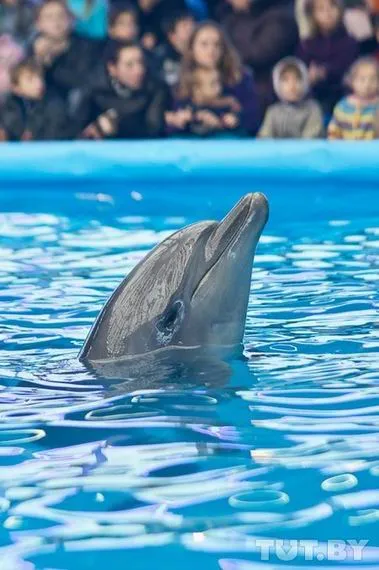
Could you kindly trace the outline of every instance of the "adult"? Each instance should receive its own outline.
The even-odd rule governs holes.
[[[287,0],[221,0],[216,10],[216,17],[228,34],[241,56],[244,63],[253,69],[257,92],[260,104],[263,111],[274,101],[274,95],[272,81],[272,70],[278,61],[287,56],[294,54],[298,41],[298,32],[292,4]]]
[[[114,46],[113,52],[110,56],[104,72],[94,76],[92,84],[83,95],[76,119],[78,127],[82,137],[91,139],[114,138],[151,138],[161,136],[164,132],[164,114],[169,105],[169,96],[168,89],[165,84],[148,73],[143,50],[138,44],[128,43]]]
[[[182,102],[191,96],[191,86],[194,82],[193,77],[198,70],[218,71],[223,89],[222,95],[236,98],[240,107],[240,130],[247,134],[256,134],[258,125],[259,115],[255,86],[252,74],[249,70],[243,67],[237,52],[230,42],[222,28],[216,23],[208,21],[202,23],[197,26],[190,40],[182,61],[179,85],[174,95],[174,112],[169,113],[167,119],[169,130],[184,133],[189,120],[188,115],[182,108]],[[205,113],[203,119],[203,133],[208,127],[210,132],[214,130],[215,122],[215,116],[210,113]]]
[[[347,31],[343,22],[344,8],[342,0],[307,0],[306,9],[310,32],[306,38],[301,40],[299,52],[300,57],[308,67],[310,80],[314,95],[321,104],[324,112],[328,116],[332,114],[334,107],[344,94],[344,77],[352,64],[359,54],[359,47],[357,42]]]

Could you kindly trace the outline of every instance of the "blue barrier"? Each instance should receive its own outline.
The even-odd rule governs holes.
[[[379,183],[379,142],[363,142],[291,141],[219,140],[206,141],[194,140],[160,140],[162,141],[110,142],[12,143],[0,144],[0,184],[8,182],[56,181],[65,182],[81,180],[134,181],[147,182],[161,180],[182,181],[186,179],[203,180],[216,178],[232,180],[251,179],[272,183],[286,181],[297,182],[320,181],[324,180]]]

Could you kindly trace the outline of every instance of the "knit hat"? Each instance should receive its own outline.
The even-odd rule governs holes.
[[[278,98],[282,100],[281,91],[281,76],[284,70],[288,67],[296,67],[299,71],[301,78],[303,89],[303,98],[308,94],[310,86],[309,84],[308,73],[306,65],[299,59],[295,57],[290,56],[284,58],[278,62],[275,66],[273,70],[273,84],[275,92]]]

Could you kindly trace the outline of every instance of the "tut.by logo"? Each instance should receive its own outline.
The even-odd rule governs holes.
[[[268,539],[255,539],[255,545],[256,549],[262,561],[271,561],[275,558],[282,561],[292,561],[298,559],[302,559],[308,561],[361,561],[363,556],[363,552],[368,543],[368,540],[330,540],[323,542],[312,540],[290,540]]]

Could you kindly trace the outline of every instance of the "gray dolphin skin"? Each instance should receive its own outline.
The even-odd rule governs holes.
[[[196,223],[177,231],[155,247],[130,273],[115,290],[99,314],[79,354],[79,360],[103,370],[107,365],[112,377],[120,375],[117,371],[121,364],[138,362],[145,376],[146,370],[155,361],[167,362],[168,354],[175,354],[176,359],[204,358],[204,354],[214,354],[225,349],[241,349],[243,337],[251,282],[251,273],[257,244],[268,217],[268,201],[262,193],[246,194],[226,216],[221,222],[207,221]]]

